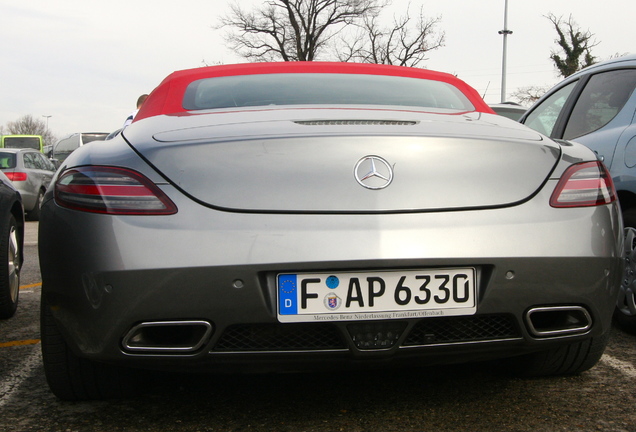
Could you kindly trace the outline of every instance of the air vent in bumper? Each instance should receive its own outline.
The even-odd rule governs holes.
[[[337,327],[329,324],[317,323],[307,324],[251,324],[235,325],[227,328],[214,348],[213,352],[275,351],[311,351],[347,349],[347,345]]]
[[[343,323],[342,330],[334,323],[243,324],[231,326],[223,333],[212,352],[247,352],[348,350],[347,338],[351,338],[355,346],[362,350],[387,349],[395,345],[406,328],[406,321],[389,321],[387,322],[368,322]],[[472,316],[433,318],[423,319],[416,323],[401,345],[407,347],[429,345],[475,342],[495,340],[517,339],[522,337],[513,316],[505,315],[481,315]]]
[[[474,316],[448,317],[421,320],[415,325],[404,342],[402,346],[414,346],[484,341],[521,338],[520,332],[513,316],[507,315],[478,315]]]

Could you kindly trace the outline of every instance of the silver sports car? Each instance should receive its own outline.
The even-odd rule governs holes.
[[[593,152],[578,144],[552,140],[513,121],[494,114],[474,90],[452,75],[423,70],[379,65],[299,62],[226,65],[176,72],[165,79],[150,95],[132,124],[115,139],[77,149],[60,167],[42,205],[39,242],[42,277],[42,345],[46,375],[52,391],[63,400],[115,397],[139,376],[135,370],[292,371],[305,369],[415,365],[510,357],[519,370],[532,375],[574,374],[593,367],[605,349],[623,269],[623,229],[612,180]]]

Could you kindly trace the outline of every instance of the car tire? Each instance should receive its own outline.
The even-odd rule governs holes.
[[[0,232],[0,319],[6,319],[11,317],[16,313],[19,298],[20,280],[20,243],[18,237],[16,218],[10,216],[8,223]]]
[[[40,190],[38,194],[38,196],[36,200],[36,203],[33,209],[27,213],[27,219],[30,221],[38,221],[39,219],[41,206],[44,198],[44,191]]]
[[[133,370],[97,362],[75,355],[67,344],[57,325],[49,307],[43,296],[40,310],[41,343],[45,375],[48,384],[51,390],[59,399],[69,401],[94,400],[102,400],[127,397],[136,395],[142,388],[142,374]]]
[[[636,334],[636,228],[636,208],[623,213],[625,227],[625,273],[621,284],[614,315],[614,321],[623,329],[631,333]]]
[[[534,377],[564,375],[573,375],[581,373],[593,367],[600,359],[607,345],[609,338],[609,330],[605,333],[598,337],[588,339],[549,350],[535,353],[511,359],[510,365],[514,374],[526,377]]]

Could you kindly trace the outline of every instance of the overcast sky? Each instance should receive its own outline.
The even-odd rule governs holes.
[[[0,127],[27,114],[43,119],[48,116],[49,127],[58,138],[72,132],[110,132],[120,127],[140,94],[149,92],[172,71],[216,63],[244,62],[223,47],[222,32],[212,29],[218,17],[228,9],[228,0],[186,0],[179,2],[164,0],[111,0],[98,2],[93,0],[0,0],[0,38],[2,42],[0,77]],[[567,18],[571,14],[581,27],[593,32],[599,44],[592,52],[602,60],[618,53],[636,52],[636,36],[632,22],[636,16],[636,0],[605,0],[599,3],[576,0],[508,0],[508,28],[514,32],[508,39],[507,94],[522,86],[556,84],[559,80],[549,57],[556,35],[551,23],[543,16],[550,13]],[[442,16],[440,28],[446,32],[446,46],[430,53],[424,67],[455,74],[478,90],[490,104],[500,101],[503,37],[497,33],[503,29],[505,0],[394,0],[389,13],[402,14],[410,2],[412,15],[423,5],[428,16]],[[240,5],[261,4],[262,0],[240,0]]]

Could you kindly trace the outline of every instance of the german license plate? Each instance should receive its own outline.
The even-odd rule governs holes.
[[[277,275],[278,311],[278,321],[283,322],[301,322],[396,319],[418,317],[470,315],[476,312],[475,268],[453,268],[451,269],[433,269],[410,271],[390,271],[335,273],[286,273]]]

